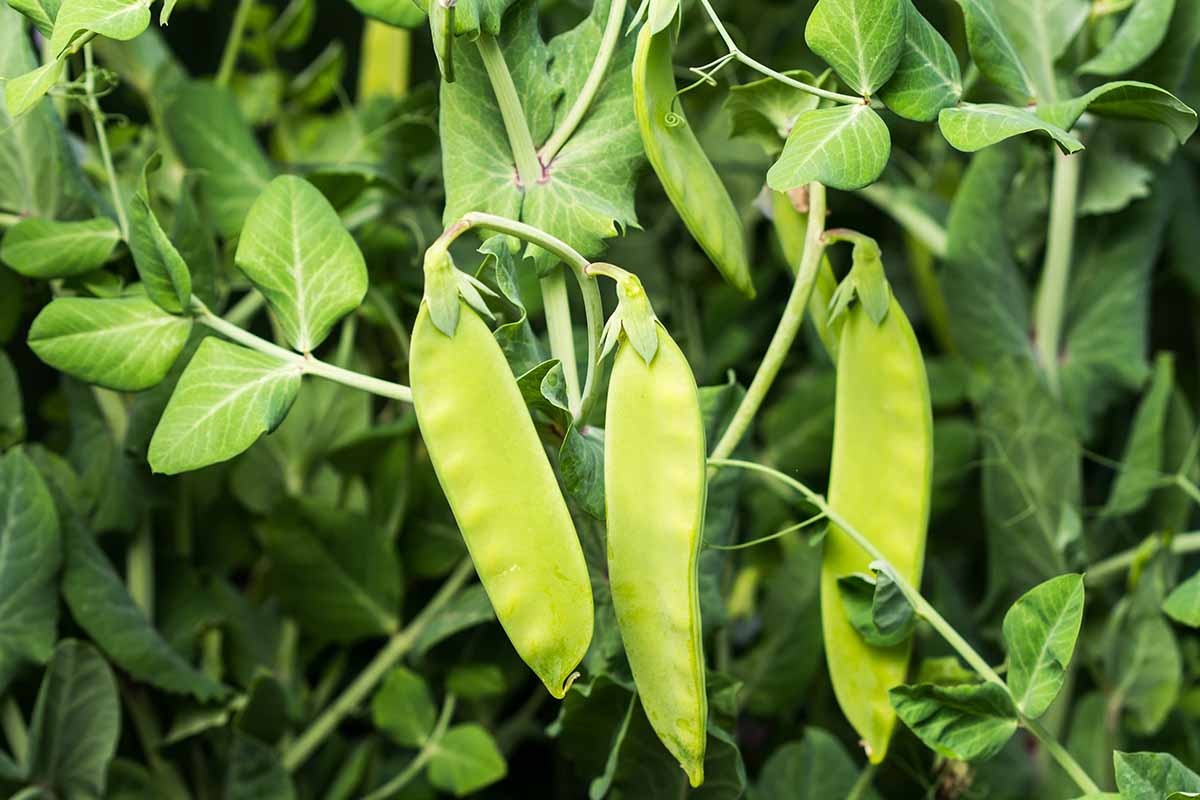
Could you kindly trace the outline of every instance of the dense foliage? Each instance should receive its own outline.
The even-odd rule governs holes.
[[[437,796],[642,798],[1179,798],[1200,796],[1200,513],[1200,148],[1193,136],[1200,93],[1200,4],[1193,0],[651,0],[638,10],[622,0],[8,0],[0,5],[0,750],[0,795],[23,798],[424,798]],[[549,537],[558,480],[586,562],[558,596],[532,576],[512,602],[568,603],[592,591],[570,640],[511,622],[473,537],[487,522],[538,520],[538,548],[504,545],[566,576],[575,538]],[[673,372],[663,406],[690,400],[688,366],[697,384],[708,479],[665,498],[652,492],[666,446],[647,403]],[[651,722],[687,669],[634,679],[629,662],[691,665],[702,766]],[[697,609],[694,637],[632,631],[609,571],[620,557],[635,599]],[[669,517],[696,535],[695,587],[676,586],[643,551]],[[450,361],[409,366],[443,338],[470,335],[499,356],[469,375]],[[541,665],[545,648],[584,652],[574,680]],[[619,385],[623,427],[621,449],[606,440],[606,392]],[[513,484],[523,468],[546,453],[555,470],[538,486]],[[505,424],[529,417],[543,446],[522,450]],[[451,510],[479,496],[490,519],[460,526]],[[881,697],[853,696],[868,673],[888,682]],[[459,441],[473,460],[451,481],[448,465]],[[919,424],[932,410],[932,475]],[[634,538],[605,540],[618,511]]]

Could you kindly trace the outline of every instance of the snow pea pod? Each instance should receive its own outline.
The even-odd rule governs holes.
[[[707,704],[698,589],[697,563],[702,537],[706,492],[705,437],[695,378],[682,352],[660,324],[654,321],[659,343],[649,365],[626,338],[618,346],[608,393],[606,417],[605,469],[608,566],[614,609],[636,686],[649,722],[661,740],[686,771],[692,787],[702,783],[706,735]]]
[[[860,302],[848,308],[839,338],[835,427],[828,504],[874,543],[899,574],[918,587],[922,571],[930,502],[932,466],[932,422],[928,383],[919,346],[904,312],[893,297],[881,325],[873,322]],[[870,761],[877,764],[885,758],[896,716],[888,698],[888,690],[904,682],[911,652],[911,640],[889,647],[869,646],[850,623],[839,594],[838,577],[869,572],[870,557],[837,527],[831,524],[824,542],[821,589],[823,630],[828,664],[835,694],[845,715],[862,738]]]
[[[719,176],[698,141],[676,99],[676,90],[672,59],[676,26],[674,22],[654,31],[655,8],[652,4],[650,21],[643,25],[638,35],[633,66],[634,104],[643,143],[648,159],[675,209],[694,238],[728,282],[748,297],[755,295],[747,256],[745,238],[740,216]]]
[[[510,368],[490,329],[471,307],[462,302],[454,336],[447,336],[432,323],[427,302],[422,304],[412,335],[410,378],[418,424],[439,481],[445,493],[483,585],[501,623],[517,651],[555,697],[562,699],[592,639],[593,605],[589,575],[570,513]]]

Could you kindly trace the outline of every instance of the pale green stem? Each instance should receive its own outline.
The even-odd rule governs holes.
[[[860,773],[858,778],[846,798],[846,800],[859,800],[869,794],[874,777],[878,770],[879,764],[868,764]]]
[[[731,551],[745,549],[778,539],[790,534],[808,527],[826,518],[823,513],[818,513],[801,522],[786,527],[767,536],[734,545],[720,545],[706,544],[704,548],[725,551]]]
[[[420,772],[435,754],[452,718],[456,703],[455,694],[449,693],[445,701],[442,710],[434,728],[413,760],[391,780],[378,789],[363,798],[363,800],[385,800],[392,797],[411,782]]]
[[[736,59],[747,66],[784,84],[821,98],[844,104],[864,104],[864,97],[842,94],[804,83],[774,70],[762,64],[740,50],[735,43],[708,0],[701,0],[703,6],[729,51]]]
[[[533,186],[542,179],[543,167],[539,159],[522,105],[501,50],[494,35],[481,32],[476,43],[498,103],[517,169],[517,178],[522,187]]]
[[[599,388],[597,378],[600,336],[604,325],[602,301],[595,278],[588,274],[589,261],[564,241],[528,224],[482,212],[470,212],[448,227],[439,238],[441,245],[447,246],[466,231],[475,228],[483,228],[515,237],[541,248],[563,261],[573,273],[583,296],[588,338],[588,363],[579,412],[574,419],[579,422],[586,418],[597,398]]]
[[[197,298],[193,297],[192,306],[196,320],[233,341],[254,350],[280,359],[297,367],[300,372],[321,377],[334,382],[380,396],[408,403],[412,403],[412,393],[409,387],[352,371],[285,349],[227,321],[213,313]]]
[[[307,730],[288,747],[283,756],[283,765],[290,772],[299,768],[345,717],[357,709],[383,678],[408,651],[433,618],[457,593],[474,571],[470,559],[464,559],[446,580],[426,606],[404,629],[395,634],[375,657],[331,705],[322,712]]]
[[[250,12],[254,4],[254,0],[239,0],[239,4],[235,12],[216,77],[214,82],[220,86],[227,86],[232,77],[240,50],[242,40]]]
[[[242,327],[249,323],[265,304],[265,297],[258,291],[252,289],[224,314],[224,319],[231,324]]]
[[[1077,197],[1080,178],[1082,157],[1066,155],[1056,151],[1054,165],[1047,244],[1042,275],[1035,306],[1034,331],[1037,350],[1052,391],[1057,395],[1059,391],[1059,349],[1073,252]]]
[[[1183,474],[1178,474],[1174,476],[1174,480],[1178,487],[1188,495],[1196,504],[1200,505],[1200,488]]]
[[[626,7],[626,0],[612,0],[604,31],[594,62],[581,90],[572,106],[542,147],[539,156],[540,164],[548,167],[555,157],[577,128],[584,118],[603,82],[618,41]]]
[[[753,462],[711,458],[708,464],[719,467],[728,466],[766,474],[790,486],[821,512],[874,560],[886,565],[890,576],[919,616],[927,622],[981,677],[999,686],[1012,698],[1011,693],[1004,681],[987,662],[920,593],[918,589],[896,570],[878,548],[853,525],[828,505],[824,497],[813,491],[802,483],[779,471]],[[1042,744],[1050,754],[1085,793],[1100,793],[1099,789],[1070,754],[1035,720],[1027,717],[1018,710],[1017,715],[1021,722]]]
[[[18,766],[23,766],[27,761],[29,740],[28,729],[14,698],[10,697],[5,700],[0,716],[0,720],[12,754]]]
[[[825,186],[813,181],[809,186],[809,212],[803,256],[785,309],[761,363],[747,391],[728,426],[713,449],[712,454],[713,459],[727,458],[732,453],[748,430],[774,381],[800,329],[824,251],[823,236],[826,212]]]
[[[1146,553],[1145,547],[1140,545],[1116,554],[1096,563],[1085,571],[1085,585],[1090,586],[1101,585],[1122,575]],[[1169,546],[1170,552],[1177,554],[1200,552],[1200,531],[1175,535],[1170,538]]]
[[[94,65],[92,48],[89,43],[83,48],[85,63],[85,102],[95,128],[99,150],[108,181],[109,187],[122,236],[126,242],[129,238],[129,225],[121,195],[106,132],[104,117],[95,94]]]
[[[573,417],[579,418],[581,403],[580,385],[575,354],[574,337],[569,300],[565,276],[562,270],[555,267],[551,273],[540,279],[544,310],[552,356],[559,360],[563,373],[569,408]]]

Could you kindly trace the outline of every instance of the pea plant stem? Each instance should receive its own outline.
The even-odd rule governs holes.
[[[449,726],[456,704],[456,697],[452,693],[447,695],[438,719],[433,730],[416,755],[400,773],[376,790],[365,796],[362,800],[385,800],[393,796],[411,782],[431,759],[436,752],[441,740]]]
[[[863,97],[835,92],[805,83],[783,74],[757,61],[742,51],[736,44],[713,8],[709,0],[700,0],[709,18],[728,49],[729,53],[738,61],[750,68],[787,85],[818,97],[844,104],[864,104],[865,101]]]
[[[85,71],[84,81],[85,91],[85,104],[94,125],[103,166],[105,170],[114,207],[122,237],[126,242],[129,238],[129,224],[117,181],[116,174],[106,132],[104,116],[95,93],[95,75],[93,53],[91,45],[87,43],[84,47]]]
[[[574,339],[569,300],[564,272],[556,267],[551,273],[540,279],[540,285],[552,357],[559,359],[563,373],[569,408],[574,416],[578,413],[581,403],[581,392],[574,348]]]
[[[345,717],[356,710],[386,674],[405,655],[438,612],[458,593],[473,572],[473,566],[469,559],[463,559],[429,602],[405,628],[394,635],[375,657],[350,684],[317,718],[303,734],[288,746],[283,755],[283,765],[290,772],[297,770],[333,731]]]
[[[542,168],[523,108],[511,75],[495,36],[481,32],[476,44],[500,109],[501,115],[512,150],[519,182],[523,187],[535,185],[542,178]]]
[[[239,0],[231,25],[215,80],[216,84],[220,86],[227,86],[233,74],[248,19],[254,4],[254,0]]]
[[[795,479],[775,469],[751,462],[721,458],[709,458],[709,464],[718,467],[731,467],[762,473],[782,482],[794,489],[875,560],[886,566],[889,575],[920,617],[924,620],[984,679],[998,685],[1011,697],[1010,690],[994,669],[920,593],[916,588],[890,564],[883,554],[870,540],[829,505],[822,496]],[[1039,740],[1054,759],[1086,794],[1099,794],[1100,790],[1068,751],[1059,744],[1041,724],[1017,711],[1018,717],[1025,728]]]
[[[606,74],[618,41],[626,7],[626,0],[612,0],[599,47],[595,59],[576,100],[553,132],[543,145],[539,154],[541,164],[548,166],[581,123],[597,94]]]
[[[193,297],[192,308],[197,321],[233,341],[249,348],[295,365],[302,373],[314,375],[376,395],[408,403],[412,402],[411,389],[407,386],[386,381],[349,370],[321,361],[309,355],[302,355],[286,349],[264,339],[222,318],[211,311],[198,299]]]
[[[1082,157],[1066,155],[1056,151],[1053,173],[1048,236],[1042,275],[1035,306],[1034,330],[1037,350],[1051,389],[1057,396],[1059,390],[1059,348],[1073,252],[1077,198],[1081,172]]]
[[[531,225],[496,215],[480,212],[470,212],[448,227],[434,245],[447,246],[459,236],[472,228],[481,228],[512,236],[544,249],[564,262],[575,277],[583,297],[588,339],[588,365],[578,410],[572,409],[574,419],[578,422],[586,418],[597,399],[599,387],[597,378],[600,338],[604,322],[602,301],[595,278],[588,274],[589,261],[567,243]],[[574,353],[573,343],[568,352]]]
[[[1085,571],[1085,584],[1090,587],[1102,585],[1125,574],[1148,551],[1144,545],[1138,546],[1125,550],[1094,564]],[[1164,543],[1172,553],[1181,554],[1200,552],[1200,530],[1181,534],[1171,537],[1169,543]]]
[[[813,181],[809,186],[809,214],[803,256],[785,309],[761,363],[731,421],[713,449],[711,458],[722,459],[730,456],[749,428],[774,381],[800,329],[824,251],[823,235],[826,211],[826,199],[825,186]]]

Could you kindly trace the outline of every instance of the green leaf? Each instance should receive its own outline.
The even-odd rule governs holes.
[[[376,726],[402,747],[421,747],[433,731],[433,727],[437,720],[438,712],[424,678],[405,667],[395,667],[386,677],[371,701],[371,716]]]
[[[1059,128],[1027,110],[1000,104],[973,104],[942,110],[938,117],[939,127],[943,135],[952,146],[964,152],[975,152],[1015,136],[1034,132],[1048,135],[1066,153],[1076,153],[1085,147],[1080,141],[1065,130]]]
[[[1085,111],[1103,117],[1157,122],[1169,128],[1180,144],[1186,142],[1197,129],[1197,113],[1169,92],[1154,85],[1135,81],[1117,81],[1103,84],[1079,97],[1039,107],[1038,116],[1060,127],[1070,129]]]
[[[454,36],[465,39],[467,43],[475,40],[481,31],[495,35],[500,33],[502,21],[508,8],[513,4],[515,0],[465,0],[467,1],[451,5],[454,9]],[[414,0],[423,13],[429,14],[431,0]],[[509,19],[506,24],[512,24]],[[466,46],[459,49],[465,50]],[[457,55],[455,64],[457,67]]]
[[[299,352],[309,353],[322,343],[334,325],[345,315],[358,307],[366,293],[368,280],[363,256],[336,212],[322,194],[304,179],[292,176],[280,176],[271,182],[251,207],[241,234],[235,259],[238,266],[264,295],[275,314],[286,340]]]
[[[1165,39],[1177,0],[1137,0],[1113,36],[1097,54],[1078,68],[1077,73],[1111,76],[1127,72],[1147,59]]]
[[[967,761],[983,761],[997,754],[1017,729],[1017,713],[1004,687],[990,683],[953,686],[939,686],[931,684],[905,685],[889,690],[889,697],[901,720],[929,747],[944,757]]]
[[[75,620],[112,661],[135,678],[165,691],[191,695],[202,702],[222,698],[228,690],[183,659],[162,637],[133,598],[86,526],[68,510],[64,510],[66,551],[62,588],[63,596]]]
[[[495,619],[495,613],[481,584],[474,584],[461,591],[434,616],[414,641],[413,652],[416,657],[421,658],[436,645],[455,634]],[[450,531],[460,540],[457,531]]]
[[[7,353],[0,351],[0,452],[24,440],[26,431],[26,426],[19,381],[16,371]]]
[[[229,459],[247,449],[263,434],[274,430],[287,414],[300,388],[301,374],[298,365],[212,338],[204,340],[182,375],[151,441],[148,452],[149,463],[155,472],[175,474]]]
[[[289,774],[282,764],[277,750],[244,733],[235,732],[229,755],[223,795],[227,800],[295,800],[296,793]]]
[[[850,190],[861,188],[876,181],[886,166],[891,152],[890,134],[886,125],[876,112],[866,105],[846,105],[833,108],[812,110],[801,115],[792,129],[780,157],[767,173],[767,182],[771,189],[784,192],[816,180],[833,189]]]
[[[8,5],[25,15],[35,26],[42,35],[47,37],[52,34],[54,22],[61,4],[61,0],[8,0]]]
[[[1167,597],[1162,606],[1163,611],[1174,620],[1194,628],[1200,628],[1200,570],[1189,578],[1175,587]]]
[[[178,313],[188,309],[191,295],[191,278],[187,265],[161,226],[151,207],[147,182],[148,175],[156,170],[161,162],[161,155],[156,153],[147,160],[142,169],[139,184],[129,204],[130,239],[129,243],[137,270],[150,299],[169,312]]]
[[[547,167],[546,180],[524,187],[517,185],[512,152],[482,61],[473,47],[461,46],[455,58],[456,81],[441,86],[440,124],[446,194],[443,222],[449,224],[469,211],[485,211],[528,222],[564,240],[587,257],[601,252],[604,240],[637,223],[633,195],[643,151],[633,107],[632,86],[627,76],[632,60],[632,38],[619,43],[600,88],[583,121]],[[535,3],[522,2],[509,13],[499,42],[511,71],[536,146],[544,143],[583,85],[600,42],[609,3],[594,3],[591,14],[574,28],[544,44],[538,32]]]
[[[1159,614],[1160,600],[1147,608],[1137,608],[1125,601],[1111,614],[1107,631],[1105,673],[1111,683],[1110,694],[1110,708],[1125,711],[1127,727],[1139,734],[1148,735],[1160,730],[1178,700],[1183,680],[1183,661],[1179,645],[1170,624]]]
[[[1029,293],[1010,248],[1006,220],[996,211],[1007,202],[1018,166],[1017,152],[1013,147],[1002,145],[983,151],[973,159],[957,189],[947,222],[947,263],[940,277],[950,314],[950,326],[956,346],[970,363],[988,365],[1005,356],[1033,357],[1028,333],[1031,327]]]
[[[192,328],[192,318],[168,314],[144,296],[133,295],[114,299],[67,297],[55,299],[41,311],[32,324],[29,333],[29,346],[42,360],[54,368],[85,381],[120,391],[140,391],[158,384],[166,375],[185,345]]]
[[[272,176],[272,169],[249,126],[239,112],[234,98],[228,90],[208,82],[190,81],[172,88],[162,113],[165,126],[175,150],[184,165],[197,175],[201,196],[219,233],[226,238],[233,238],[239,233],[247,213]]]
[[[905,39],[907,17],[904,0],[819,0],[809,17],[805,30],[805,40],[811,50],[832,66],[844,83],[861,96],[869,97],[892,76],[900,62]]]
[[[1164,353],[1157,358],[1153,379],[1136,412],[1117,475],[1102,512],[1104,516],[1112,517],[1133,513],[1141,509],[1163,482],[1162,470],[1164,466],[1164,437],[1174,384],[1174,360],[1172,354]]]
[[[435,788],[449,792],[459,797],[475,792],[504,778],[507,773],[507,764],[490,733],[479,724],[461,724],[450,728],[434,747],[428,768],[428,779]]]
[[[731,87],[724,105],[732,120],[731,136],[751,139],[761,146],[768,155],[774,156],[779,152],[800,115],[817,107],[821,98],[771,78],[763,79]],[[824,77],[818,78],[803,70],[794,70],[784,73],[789,77],[807,84],[820,87],[825,83]]]
[[[18,273],[32,278],[45,279],[75,276],[97,269],[108,260],[121,237],[120,231],[108,217],[99,217],[87,220],[64,222],[41,218],[28,218],[22,220],[8,230],[0,243],[0,258]]]
[[[1057,100],[1062,79],[1055,67],[1055,63],[1064,52],[1088,18],[1091,5],[1088,0],[1002,0],[993,4],[997,19],[1025,68],[1032,91],[1032,99],[1042,103]]]
[[[414,28],[424,23],[426,16],[425,12],[412,0],[350,0],[351,4],[363,14],[396,27],[407,28]]]
[[[1003,623],[1003,634],[1008,660],[1007,682],[1022,713],[1036,719],[1046,712],[1063,685],[1082,622],[1084,605],[1084,588],[1082,575],[1070,574],[1054,578],[1039,585],[1022,596],[1006,613]]]
[[[9,115],[4,105],[0,103],[0,209],[23,216],[56,219],[86,214],[84,198],[89,198],[92,192],[83,177],[74,152],[69,145],[62,124],[49,101],[42,101],[27,113],[15,119]],[[15,78],[36,68],[39,64],[31,49],[24,17],[0,2],[0,78]]]
[[[782,797],[791,800],[825,800],[850,797],[860,771],[841,742],[831,734],[820,728],[810,726],[805,728],[802,740],[786,743],[774,751],[763,766],[751,797],[755,800],[775,800]],[[864,800],[869,800],[879,797],[872,789],[859,796]]]
[[[1200,43],[1200,6],[1189,2],[1181,2],[1177,0],[1165,39],[1152,55],[1135,71],[1134,78],[1170,89],[1178,88],[1192,65],[1195,52]]]
[[[963,89],[959,64],[956,55],[948,43],[917,9],[911,0],[904,0],[906,19],[906,34],[900,62],[894,74],[879,91],[879,96],[892,111],[905,118],[921,122],[933,121],[942,109],[955,105],[961,98]]]
[[[1145,752],[1129,753],[1117,751],[1113,756],[1117,784],[1122,800],[1160,800],[1172,792],[1200,792],[1200,777],[1170,754]]]
[[[272,563],[272,587],[284,608],[312,635],[324,640],[344,642],[392,633],[397,629],[401,590],[399,567],[389,537],[363,517],[306,503],[297,510],[278,512],[259,526],[258,531]]]
[[[9,79],[5,84],[5,97],[8,113],[14,117],[22,115],[40,101],[53,86],[57,83],[63,72],[65,61],[60,59],[43,65],[23,75]]]
[[[393,669],[387,676],[373,697],[371,706],[374,725],[401,747],[417,748],[423,745],[435,728],[437,711],[428,687],[421,676],[401,666]]]
[[[911,606],[885,570],[871,576],[854,574],[838,578],[839,593],[850,622],[867,643],[879,647],[889,647],[899,644],[911,636],[916,624],[916,617]]]
[[[1081,503],[1080,446],[1071,420],[1047,389],[1033,364],[1026,360],[1004,359],[993,366],[990,389],[978,401],[978,416],[984,445],[983,490],[992,591],[1023,591],[1032,585],[1065,572],[1073,560],[1071,528],[1063,522],[1079,518]]]
[[[0,457],[0,673],[25,661],[44,663],[50,656],[55,642],[58,611],[56,578],[61,560],[61,531],[52,496],[34,466],[20,449],[15,449]]]
[[[111,670],[98,653],[88,644],[69,639],[59,643],[49,664],[39,692],[30,729],[29,782],[40,785],[57,797],[72,798],[99,798],[105,796],[106,774],[116,749],[120,728],[120,710],[116,682]]]
[[[1034,81],[1023,63],[1013,42],[1003,27],[995,5],[995,0],[956,0],[963,11],[969,50],[972,58],[983,75],[993,82],[1015,94],[1019,100],[1027,100],[1035,96]]]
[[[125,41],[133,39],[147,29],[151,20],[149,8],[152,0],[63,0],[55,19],[54,30],[48,45],[49,51],[54,57],[61,56],[78,33],[93,32],[111,39]]]

